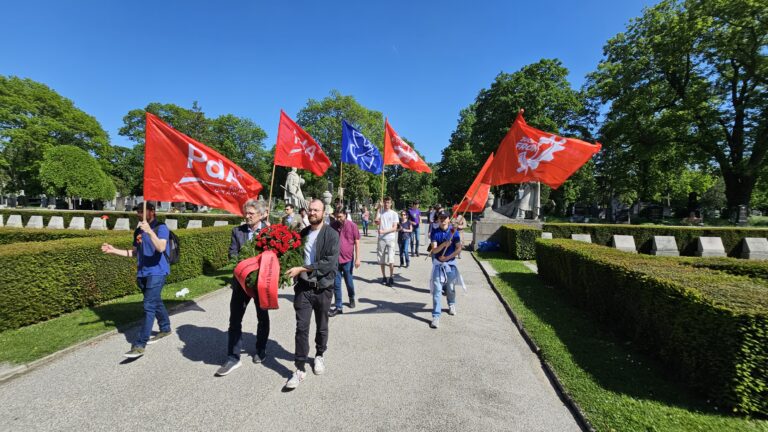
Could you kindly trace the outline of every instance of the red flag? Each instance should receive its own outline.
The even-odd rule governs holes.
[[[392,129],[387,120],[385,120],[384,160],[384,165],[400,165],[408,169],[423,173],[431,173],[431,169],[405,141],[401,139],[399,135]]]
[[[144,178],[144,200],[187,202],[226,210],[234,214],[243,215],[242,205],[249,199],[257,197],[262,188],[261,184],[245,171],[215,151],[172,128],[154,115],[146,112],[146,136]]]
[[[473,182],[469,189],[466,193],[461,203],[454,206],[454,214],[458,212],[481,212],[484,210],[490,189],[490,185],[482,182],[489,167],[492,163],[494,159],[493,152],[487,160]]]
[[[274,163],[281,166],[292,167],[309,170],[314,174],[318,176],[322,176],[331,164],[329,159],[314,139],[281,110],[281,114],[278,131]]]
[[[521,183],[533,181],[539,181],[548,185],[555,189],[563,183],[577,170],[602,148],[599,143],[593,145],[577,139],[565,138],[530,127],[526,124],[521,110],[511,128],[497,149],[494,161],[486,174],[484,182],[493,186],[511,183]]]

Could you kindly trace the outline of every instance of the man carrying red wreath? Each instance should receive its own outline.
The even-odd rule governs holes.
[[[315,339],[316,349],[313,372],[318,376],[325,372],[324,354],[327,349],[328,335],[328,313],[332,298],[339,257],[339,236],[337,231],[324,223],[324,203],[318,199],[310,201],[308,213],[310,225],[301,231],[302,243],[304,247],[304,266],[292,267],[286,271],[285,275],[296,280],[294,307],[296,313],[295,358],[296,371],[286,383],[285,388],[294,389],[306,378],[306,364],[309,352],[309,343],[308,336],[311,318],[314,311],[316,324],[316,334]]]
[[[241,287],[236,277],[232,277],[232,293],[230,304],[230,312],[228,334],[227,360],[216,372],[216,376],[224,376],[241,366],[240,354],[242,347],[242,321],[248,305],[251,299]],[[245,223],[232,229],[231,243],[229,249],[229,258],[232,259],[238,255],[241,248],[263,228],[269,225],[267,210],[263,202],[251,199],[244,203]],[[260,307],[257,289],[255,291],[254,303],[257,313],[256,352],[253,358],[253,363],[262,363],[266,358],[266,347],[270,330],[270,318],[267,310]]]

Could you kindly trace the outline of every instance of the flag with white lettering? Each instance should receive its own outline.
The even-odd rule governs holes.
[[[423,173],[431,173],[431,169],[411,147],[399,136],[385,118],[384,160],[385,165],[391,165],[395,164],[400,165],[408,169]]]
[[[314,139],[305,131],[281,110],[274,161],[275,165],[304,169],[309,170],[317,176],[322,176],[331,164],[329,159]]]
[[[179,202],[187,202],[226,210],[234,214],[243,215],[243,204],[249,199],[257,198],[262,189],[262,185],[244,170],[214,150],[191,138],[177,131],[154,115],[147,111],[144,173],[144,200]]]
[[[344,120],[342,120],[342,163],[355,164],[364,170],[376,174],[381,174],[383,166],[382,156],[378,149],[358,130],[349,124]]]

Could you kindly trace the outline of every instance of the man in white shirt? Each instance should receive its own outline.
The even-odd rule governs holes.
[[[378,260],[381,266],[382,278],[382,283],[388,286],[393,286],[393,276],[395,256],[395,248],[399,218],[397,213],[391,209],[392,203],[392,198],[388,196],[384,198],[383,207],[378,213],[375,221],[378,225],[378,233],[377,254]],[[389,278],[387,278],[385,269],[388,264],[389,268]]]

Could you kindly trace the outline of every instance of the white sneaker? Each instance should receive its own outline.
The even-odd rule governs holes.
[[[449,304],[449,309],[448,314],[454,316],[452,315],[456,315],[456,305],[454,304],[450,305]]]
[[[434,329],[437,329],[439,326],[439,319],[437,316],[435,319],[434,317],[431,323],[430,322],[430,327]]]
[[[313,371],[315,375],[321,375],[325,373],[326,367],[325,368],[324,358],[321,356],[316,356],[314,360],[314,366]]]
[[[286,382],[285,387],[289,389],[294,389],[298,387],[300,383],[304,380],[306,376],[306,372],[303,372],[299,370],[296,370],[290,379]]]

